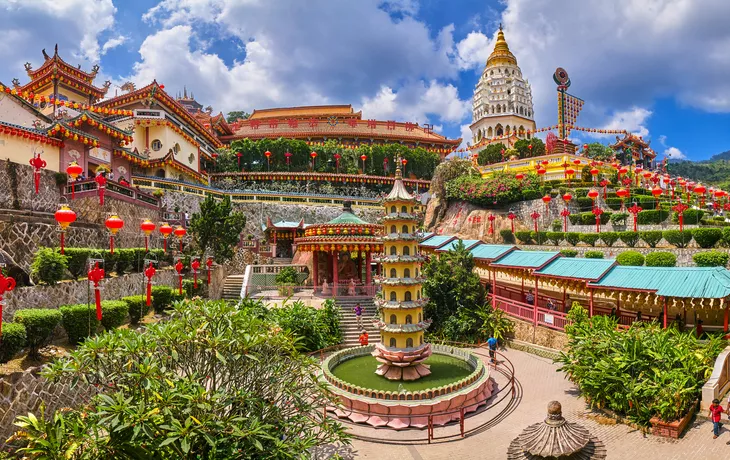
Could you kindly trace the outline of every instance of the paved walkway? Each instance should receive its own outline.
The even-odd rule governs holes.
[[[527,426],[545,419],[548,401],[557,400],[562,404],[564,417],[570,421],[579,422],[606,444],[609,459],[618,460],[629,459],[652,460],[704,460],[730,458],[730,430],[725,429],[718,439],[712,440],[712,425],[708,422],[696,422],[688,429],[680,440],[672,440],[646,435],[635,429],[598,418],[586,406],[583,400],[578,397],[576,387],[564,378],[564,374],[557,371],[557,367],[551,360],[515,350],[507,350],[503,353],[514,364],[519,385],[516,402],[508,409],[505,417],[478,433],[461,440],[448,442],[439,442],[429,445],[423,442],[406,445],[395,445],[354,440],[350,449],[337,451],[344,459],[413,460],[447,459],[454,460],[478,459],[482,460],[505,459],[509,443]],[[398,432],[379,430],[377,436],[398,440],[426,437],[426,431]],[[466,420],[466,430],[480,422],[479,418],[490,419],[495,413],[489,411]],[[436,436],[458,432],[458,425],[435,430]],[[316,458],[326,458],[335,452],[325,450]],[[503,381],[502,377],[497,377],[498,382]],[[373,431],[362,431],[372,435]]]

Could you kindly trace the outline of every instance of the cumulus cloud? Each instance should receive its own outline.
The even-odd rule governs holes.
[[[616,112],[603,127],[602,129],[612,130],[625,129],[641,137],[646,137],[649,135],[649,131],[646,126],[646,122],[652,114],[652,111],[639,107],[633,107],[628,110]]]
[[[685,160],[688,158],[687,157],[682,151],[675,147],[669,147],[663,152],[666,157],[673,160]]]
[[[469,108],[468,102],[459,100],[456,87],[450,84],[443,85],[435,81],[426,82],[420,82],[411,83],[403,86],[396,92],[391,88],[384,85],[374,97],[364,97],[362,101],[362,110],[369,117],[381,119],[393,119],[400,115],[407,120],[422,123],[428,122],[430,115],[450,123],[458,123],[468,114]]]
[[[460,70],[466,70],[473,69],[482,70],[485,65],[488,58],[494,47],[492,42],[487,36],[480,32],[472,31],[456,45],[456,50],[457,64]]]
[[[128,41],[128,37],[122,36],[124,35],[120,35],[115,37],[111,38],[104,43],[101,50],[101,55],[106,54],[110,50],[122,45],[123,44]]]

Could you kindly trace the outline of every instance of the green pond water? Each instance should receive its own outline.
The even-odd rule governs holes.
[[[406,391],[415,391],[438,387],[455,382],[470,375],[474,370],[469,364],[462,360],[444,354],[433,354],[424,363],[430,365],[431,374],[412,382],[398,381],[392,381],[376,374],[375,371],[379,363],[373,356],[367,355],[350,359],[340,364],[333,369],[333,374],[340,379],[351,384],[370,389],[386,391],[398,391],[401,384]]]

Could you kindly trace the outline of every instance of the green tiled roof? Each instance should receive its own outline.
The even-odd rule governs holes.
[[[504,245],[499,245],[481,244],[471,249],[470,251],[472,255],[475,259],[480,259],[493,260],[497,259],[512,250],[516,249],[516,246]]]
[[[334,219],[328,222],[328,224],[368,224],[368,222],[364,221],[354,214],[348,211],[344,211],[344,212]]]
[[[431,248],[436,248],[440,247],[455,238],[454,236],[446,235],[436,235],[424,240],[419,244],[426,247]]]
[[[615,264],[615,260],[611,259],[597,259],[575,258],[561,257],[554,260],[544,267],[535,273],[542,275],[591,280],[597,280]]]
[[[559,252],[547,251],[532,251],[516,250],[507,254],[491,264],[493,266],[499,266],[523,268],[532,269],[541,267],[560,254]]]
[[[482,242],[479,240],[462,240],[456,239],[442,246],[437,249],[439,251],[450,251],[454,249],[457,244],[461,241],[464,245],[467,250]]]
[[[657,295],[670,297],[697,298],[722,298],[730,295],[730,271],[720,267],[647,267],[615,266],[598,281],[588,285],[595,287],[625,289],[632,289],[655,292]]]

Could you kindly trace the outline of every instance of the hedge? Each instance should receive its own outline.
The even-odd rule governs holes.
[[[63,279],[68,265],[66,257],[62,255],[52,248],[45,248],[41,247],[36,253],[31,266],[31,274],[34,279],[49,285],[54,285]]]
[[[596,220],[596,216],[591,212],[584,212],[579,214],[573,214],[569,215],[570,222],[574,225],[595,225]],[[612,213],[604,212],[600,217],[600,221],[601,225],[607,224],[610,220]]]
[[[580,240],[580,236],[581,234],[577,232],[566,232],[565,237],[566,241],[573,246],[576,246],[577,244]]]
[[[542,195],[540,190],[530,189],[525,189],[527,190],[522,190],[522,199],[525,201],[540,199],[543,195]]]
[[[603,259],[605,254],[601,251],[586,251],[584,255],[585,258],[592,259]]]
[[[591,246],[595,246],[595,244],[601,235],[594,233],[581,233],[580,236],[580,241],[585,243]]]
[[[128,296],[121,299],[126,305],[127,309],[130,319],[130,323],[134,325],[139,324],[140,319],[148,313],[150,309],[146,304],[146,295],[137,295],[133,296]]]
[[[102,318],[101,323],[105,330],[110,331],[124,324],[127,318],[128,312],[128,308],[127,303],[121,300],[106,300],[102,302]]]
[[[170,306],[173,300],[173,292],[171,287],[165,286],[152,286],[152,302],[155,313],[159,314],[163,314],[166,309]]]
[[[525,244],[529,244],[532,240],[530,231],[518,231],[514,233],[516,237],[521,243]]]
[[[103,258],[105,271],[109,272],[116,271],[118,275],[128,271],[135,272],[143,271],[142,263],[147,253],[144,248],[122,248],[116,249],[113,255],[107,250],[102,250],[91,248],[79,248],[69,247],[65,249],[65,255],[61,255],[56,248],[43,248],[38,250],[34,257],[33,264],[40,266],[48,267],[51,262],[55,261],[59,264],[64,256],[67,265],[52,275],[61,278],[55,278],[55,282],[65,278],[65,269],[67,269],[73,279],[78,279],[85,276],[88,270],[87,265],[88,258]],[[158,261],[166,260],[168,256],[163,249],[153,249],[148,252]],[[38,275],[40,280],[49,284],[43,277],[47,276],[45,272]]]
[[[699,224],[705,212],[699,209],[691,209],[686,209],[683,213],[683,223],[687,225]],[[678,213],[673,211],[672,216],[672,223],[679,223]]]
[[[619,237],[618,233],[616,232],[602,232],[600,235],[601,240],[605,243],[606,246],[610,247],[618,241]]]
[[[563,228],[563,221],[560,219],[554,219],[552,223],[551,228],[553,232],[561,232]]]
[[[30,348],[29,354],[35,358],[38,354],[38,350],[49,341],[56,327],[61,321],[62,317],[61,312],[55,309],[22,309],[15,312],[14,321],[25,326],[27,340],[27,344]]]
[[[577,250],[571,249],[561,249],[559,253],[565,257],[573,258],[577,256],[578,252]]]
[[[2,323],[2,340],[0,340],[0,363],[5,363],[14,357],[26,344],[27,338],[25,325],[19,323]]]
[[[561,232],[547,232],[546,234],[546,238],[554,245],[559,245],[561,241],[565,238],[565,233]]]
[[[628,213],[620,212],[616,213],[612,213],[610,217],[610,221],[614,226],[619,225],[626,225],[626,222],[628,217]]]
[[[580,210],[591,209],[592,209],[593,205],[593,200],[590,198],[583,196],[585,197],[579,197],[575,199]]]
[[[196,290],[194,280],[188,279],[183,280],[183,292],[186,297],[191,298],[197,296],[202,296],[204,293],[205,281],[201,278],[201,274],[199,272],[199,276]]]
[[[621,253],[617,256],[616,261],[619,265],[626,266],[643,266],[645,259],[643,255],[637,251],[626,251]]]
[[[676,255],[670,252],[653,252],[648,254],[645,259],[645,265],[652,267],[672,267],[676,266],[677,259]]]
[[[671,244],[679,248],[684,248],[692,239],[693,235],[693,231],[685,229],[682,233],[678,230],[667,230],[663,232],[663,237]]]
[[[642,231],[638,233],[640,237],[650,248],[655,248],[656,246],[662,238],[662,231],[655,230],[653,231]]]
[[[96,332],[99,326],[99,322],[96,316],[95,306],[92,304],[78,304],[59,307],[63,317],[62,322],[71,344],[79,344],[88,337]]]
[[[513,233],[510,229],[503,229],[501,230],[500,231],[500,235],[504,243],[514,243],[515,241],[515,237]]]
[[[669,213],[665,210],[657,210],[648,210],[640,211],[637,216],[637,223],[640,225],[644,225],[659,224],[665,221],[668,217]]]
[[[729,246],[730,246],[730,227],[727,227],[722,229],[722,241],[724,245]]]
[[[635,247],[639,240],[639,235],[637,232],[629,231],[618,232],[621,241],[629,247]]]
[[[691,231],[695,242],[702,248],[711,248],[715,246],[717,242],[721,240],[723,236],[723,230],[718,228],[698,228]]]
[[[693,260],[697,266],[702,267],[726,267],[728,263],[730,256],[727,252],[717,251],[708,251],[706,252],[700,252],[693,255]]]

